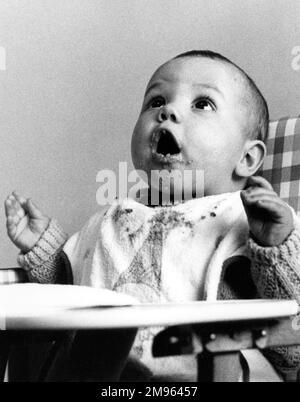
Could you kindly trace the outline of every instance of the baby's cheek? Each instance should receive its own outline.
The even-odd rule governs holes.
[[[136,169],[137,169],[141,168],[142,162],[145,157],[145,144],[143,144],[143,138],[136,132],[134,132],[132,137],[131,148],[131,155],[133,163]]]

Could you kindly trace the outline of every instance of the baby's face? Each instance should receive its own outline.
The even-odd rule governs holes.
[[[149,184],[151,171],[165,169],[169,171],[176,169],[181,171],[198,169],[204,171],[204,195],[210,195],[233,191],[237,190],[234,174],[235,167],[241,156],[247,137],[248,110],[245,102],[243,77],[235,67],[219,61],[198,57],[174,59],[158,69],[151,79],[147,87],[141,111],[132,136],[132,157],[135,168],[144,170],[148,176]],[[192,185],[194,193],[195,182]]]

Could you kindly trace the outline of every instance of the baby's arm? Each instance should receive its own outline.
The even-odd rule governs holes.
[[[276,299],[295,299],[300,306],[300,234],[296,216],[292,212],[289,206],[280,199],[267,181],[261,178],[251,178],[250,183],[250,188],[242,192],[241,196],[247,213],[251,235],[248,244],[249,255],[252,262],[252,275],[259,294],[261,298]],[[300,346],[293,347],[281,347],[269,349],[265,353],[280,372],[297,371],[300,366]]]
[[[296,228],[291,234],[280,246],[270,247],[263,247],[257,244],[253,239],[249,239],[248,247],[251,260],[252,260],[252,276],[256,285],[259,294],[261,298],[274,299],[295,299],[300,306],[300,233]],[[265,354],[278,370],[286,374],[290,372],[294,373],[298,371],[300,367],[300,346],[288,347],[283,346],[266,350]]]
[[[292,209],[283,201],[278,196],[273,190],[271,185],[264,179],[260,177],[252,177],[249,181],[249,187],[241,193],[242,200],[247,214],[250,232],[249,247],[249,251],[252,263],[252,273],[261,297],[272,298],[293,298],[297,300],[300,306],[300,235],[297,215],[293,215]]]
[[[70,277],[67,272],[70,272],[67,258],[63,253],[62,248],[67,239],[66,235],[62,230],[56,221],[50,219],[43,214],[34,204],[30,199],[26,199],[13,192],[5,201],[5,209],[7,220],[7,232],[10,239],[21,251],[18,258],[19,263],[28,273],[29,279],[34,282],[47,283],[70,283]]]

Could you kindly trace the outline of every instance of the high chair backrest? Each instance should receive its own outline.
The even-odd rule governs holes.
[[[272,184],[274,189],[281,198],[294,208],[298,215],[300,215],[300,116],[295,118],[283,118],[279,120],[270,122],[269,138],[267,142],[267,156],[263,165],[261,174]]]

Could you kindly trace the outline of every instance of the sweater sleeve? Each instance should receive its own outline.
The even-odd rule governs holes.
[[[71,281],[69,272],[70,272],[69,266],[67,258],[62,249],[67,239],[67,236],[56,220],[51,220],[48,227],[39,240],[31,250],[25,254],[20,253],[18,257],[18,262],[21,267],[27,271],[30,282],[35,282],[47,284],[52,283],[60,283],[65,284]]]
[[[248,242],[248,249],[252,263],[251,268],[253,279],[255,283],[260,297],[270,299],[295,299],[300,306],[300,234],[298,230],[294,229],[287,239],[281,245],[274,247],[264,247],[257,244],[251,237]],[[283,373],[288,373],[296,370],[300,368],[300,346],[288,347],[281,347],[271,348],[265,351],[265,355],[270,359],[277,369]]]

